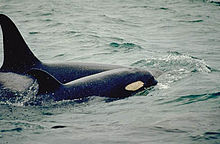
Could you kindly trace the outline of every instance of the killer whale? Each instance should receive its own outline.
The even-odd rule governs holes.
[[[24,96],[31,93],[35,95],[44,97],[45,94],[56,101],[65,100],[69,100],[83,98],[91,96],[97,96],[115,98],[124,98],[132,95],[146,88],[153,86],[157,84],[157,82],[151,74],[147,71],[143,70],[141,71],[137,69],[133,68],[122,68],[106,71],[88,76],[63,84],[54,77],[48,73],[42,70],[33,68],[24,75],[22,74],[18,74],[11,72],[0,72],[0,101],[10,101],[17,100],[16,97]],[[34,92],[30,91],[30,87]],[[37,82],[38,86],[35,86]],[[37,94],[35,91],[37,89]]]
[[[2,67],[0,68],[0,72],[11,72],[23,75],[27,74],[32,69],[38,69],[38,72],[35,72],[34,75],[41,74],[40,76],[42,77],[43,73],[47,74],[42,81],[46,81],[48,78],[51,79],[53,78],[53,85],[59,85],[59,89],[53,89],[55,94],[61,93],[66,96],[68,91],[72,92],[68,95],[76,95],[74,98],[82,94],[82,96],[92,95],[90,94],[113,97],[114,95],[107,94],[107,89],[105,85],[110,83],[114,85],[120,86],[120,84],[126,85],[127,90],[126,90],[110,86],[112,91],[114,89],[117,93],[123,93],[122,96],[127,96],[137,91],[136,89],[131,91],[129,90],[132,85],[127,85],[126,79],[134,81],[133,85],[137,85],[143,88],[147,86],[147,82],[148,83],[153,86],[153,82],[144,81],[139,81],[140,77],[153,77],[149,72],[144,70],[138,69],[133,70],[132,68],[115,65],[96,64],[88,63],[59,63],[51,64],[42,62],[33,54],[24,40],[21,34],[11,19],[5,15],[0,14],[0,22],[2,30],[3,38],[3,44],[4,58]],[[40,92],[42,91],[42,87],[46,88],[49,93],[50,91],[50,85],[45,85],[45,82],[40,82]],[[84,94],[83,92],[88,85],[88,81],[92,81],[92,85],[90,82],[90,86],[94,86],[94,88],[90,87],[87,87],[87,89],[94,89],[89,92]],[[77,85],[78,93],[73,90],[77,83],[83,85]],[[131,72],[132,79],[129,78]],[[37,77],[40,81],[42,78]],[[116,94],[114,91],[110,92]],[[65,83],[69,83],[66,86]],[[98,90],[100,88],[104,90]],[[99,94],[95,91],[99,91]],[[112,77],[113,80],[109,79]],[[105,81],[109,80],[109,82]],[[103,86],[99,85],[103,84]]]
[[[2,67],[0,69],[0,73],[14,73],[20,75],[30,75],[35,78],[36,78],[39,84],[39,94],[48,94],[52,96],[55,100],[72,99],[80,98],[95,95],[99,96],[114,97],[126,97],[131,95],[143,89],[157,84],[157,82],[151,74],[151,73],[145,70],[115,65],[96,64],[90,63],[57,63],[53,64],[41,62],[31,51],[26,43],[23,38],[21,34],[11,19],[5,15],[0,14],[0,24],[2,29],[3,39],[3,44],[4,58]],[[1,80],[0,83],[1,86]]]
[[[20,74],[24,74],[28,71],[33,68],[37,68],[46,71],[52,75],[61,82],[64,83],[69,82],[82,77],[94,74],[101,72],[118,68],[122,68],[124,66],[114,65],[99,64],[89,63],[80,63],[75,62],[71,63],[45,63],[40,61],[32,52],[29,48],[16,26],[10,18],[3,14],[0,14],[0,24],[2,29],[3,39],[3,44],[4,58],[2,67],[0,68],[0,72],[14,72]]]
[[[54,77],[45,71],[38,69],[32,69],[26,73],[34,78],[36,78],[39,85],[38,94],[50,94],[55,101],[66,100],[77,99],[86,97],[91,96],[97,96],[115,98],[124,98],[134,94],[145,88],[156,85],[157,81],[154,78],[148,71],[131,68],[118,68],[120,69],[115,69],[84,77],[70,82],[65,84],[63,84]]]

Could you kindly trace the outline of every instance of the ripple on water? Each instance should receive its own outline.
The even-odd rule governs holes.
[[[208,2],[213,3],[217,4],[215,5],[220,5],[220,0],[208,0]]]
[[[179,22],[194,23],[199,23],[205,21],[201,19],[196,19],[198,20],[180,20]]]
[[[7,129],[5,129],[1,130],[2,133],[7,132],[21,132],[23,129],[19,127],[20,128]]]
[[[29,32],[29,34],[34,35],[35,34],[39,34],[39,32]]]
[[[201,141],[207,140],[205,141],[209,140],[216,140],[216,144],[219,142],[220,136],[220,130],[218,131],[211,131],[205,132],[205,133],[201,135],[191,136],[191,137],[193,141],[198,141],[196,142]],[[213,142],[215,141],[211,141]]]
[[[62,54],[58,54],[53,57],[54,58],[66,56],[65,55],[63,52]]]
[[[188,132],[180,129],[174,128],[168,128],[161,126],[154,126],[154,128],[153,129],[157,131],[162,131],[168,133],[186,133]]]
[[[181,96],[177,98],[176,99],[161,103],[162,104],[177,103],[181,103],[181,105],[184,105],[198,102],[202,101],[206,101],[210,99],[216,99],[220,97],[220,92],[215,92],[217,93],[210,93],[195,95],[191,95]]]
[[[54,14],[52,13],[48,12],[50,13],[44,13],[40,15],[42,16],[50,16]]]
[[[142,47],[133,43],[121,43],[113,42],[108,45],[112,48],[114,48],[114,51],[119,52],[123,51],[124,52],[128,52],[137,50],[144,49]]]

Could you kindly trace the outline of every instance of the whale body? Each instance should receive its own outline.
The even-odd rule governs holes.
[[[156,85],[158,83],[154,78],[151,73],[145,70],[135,68],[127,67],[116,65],[96,64],[92,63],[80,63],[76,62],[68,63],[46,63],[42,62],[33,54],[24,40],[21,34],[11,19],[4,14],[0,14],[0,24],[2,29],[3,39],[3,44],[4,58],[2,67],[0,69],[0,73],[13,73],[17,76],[18,75],[29,75],[33,77],[38,81],[39,85],[39,89],[38,94],[49,94],[56,100],[72,99],[81,98],[89,96],[96,96],[117,97],[121,98],[129,96],[145,88]],[[0,76],[0,87],[3,80]]]
[[[48,73],[44,71],[37,69],[32,69],[27,73],[37,79],[39,86],[38,94],[48,94],[52,96],[56,101],[63,100],[77,99],[86,97],[91,96],[97,96],[115,98],[124,98],[134,94],[144,89],[157,84],[157,82],[151,74],[147,71],[143,70],[141,71],[137,69],[131,68],[118,68],[120,69],[115,69],[84,77],[70,82],[65,84],[63,84],[54,77]]]

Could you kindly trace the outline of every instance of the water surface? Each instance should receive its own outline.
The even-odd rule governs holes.
[[[111,1],[105,0],[84,0],[46,1],[40,0],[36,1],[26,0],[13,1],[5,0],[0,0],[0,13],[4,13],[13,19],[33,52],[41,60],[47,62],[69,62],[74,61],[124,65],[147,69],[155,69],[160,70],[164,73],[158,78],[158,85],[129,98],[113,101],[105,98],[93,97],[83,101],[73,101],[51,102],[46,97],[39,102],[34,95],[34,90],[30,89],[28,93],[22,93],[23,97],[11,100],[1,100],[0,107],[0,143],[5,144],[9,143],[32,144],[88,143],[92,144],[103,143],[113,144],[118,143],[151,143],[158,144],[163,143],[176,144],[180,143],[189,144],[199,143],[208,144],[215,144],[220,143],[220,41],[220,25],[219,4],[203,0],[147,0],[115,0]],[[3,59],[2,40],[2,35],[0,31],[0,58],[2,63]],[[1,95],[5,94],[1,90]]]

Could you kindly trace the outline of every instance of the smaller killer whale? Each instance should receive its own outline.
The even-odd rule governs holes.
[[[70,83],[63,84],[54,77],[45,71],[37,69],[33,69],[26,73],[37,79],[38,85],[39,83],[38,95],[44,94],[48,94],[52,96],[55,101],[65,100],[69,100],[82,98],[90,96],[97,96],[115,98],[124,98],[134,94],[144,89],[157,84],[157,82],[151,74],[147,71],[137,69],[133,68],[118,68],[120,69],[115,69],[88,76],[69,82]]]

